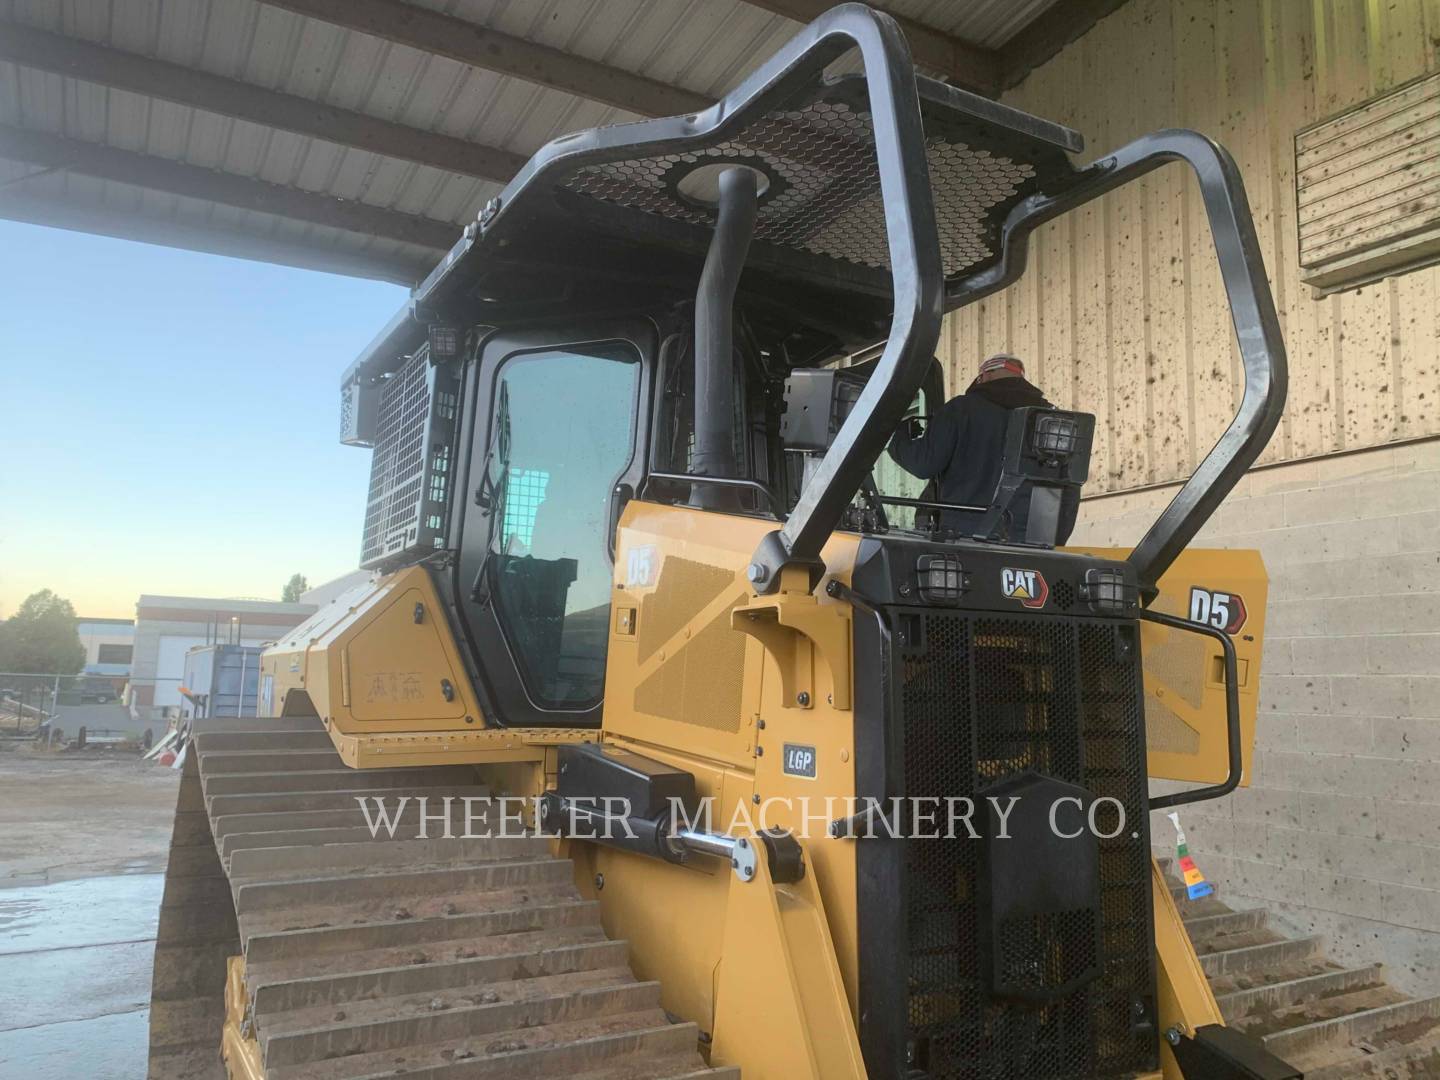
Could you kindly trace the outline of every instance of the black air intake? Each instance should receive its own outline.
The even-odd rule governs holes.
[[[1129,620],[891,608],[895,631],[889,650],[895,713],[890,747],[891,791],[915,798],[969,797],[977,802],[976,829],[987,834],[984,796],[1021,795],[1033,813],[1016,809],[1009,822],[1010,839],[859,840],[862,1039],[872,1075],[922,1076],[937,1080],[1055,1080],[1123,1076],[1157,1067],[1143,710],[1137,629]],[[1075,799],[1059,817],[1068,832],[1084,824],[1090,802],[1109,797],[1124,807],[1126,826],[1112,839],[1057,840],[1048,829],[1048,807],[1059,798]],[[1099,833],[1115,831],[1119,815],[1103,802],[1095,814]],[[857,656],[880,653],[857,638]]]

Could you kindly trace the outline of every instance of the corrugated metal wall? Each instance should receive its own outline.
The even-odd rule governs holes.
[[[1183,125],[1215,136],[1231,150],[1243,170],[1289,351],[1292,380],[1285,418],[1262,461],[1288,460],[1440,433],[1440,268],[1423,269],[1320,299],[1298,279],[1293,137],[1304,126],[1440,66],[1440,0],[1132,0],[1007,95],[1007,102],[1078,128],[1087,139],[1086,161],[1149,130]],[[1017,351],[1055,403],[1097,413],[1099,423],[1088,492],[1122,489],[1186,477],[1233,416],[1240,387],[1238,355],[1197,189],[1179,165],[1171,167],[1045,227],[1033,240],[1030,271],[1016,287],[950,316],[941,345],[952,388],[964,388],[980,358],[1002,349]]]

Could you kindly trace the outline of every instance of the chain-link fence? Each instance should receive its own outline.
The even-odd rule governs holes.
[[[149,725],[136,719],[126,704],[128,677],[123,675],[0,672],[0,740],[40,739],[48,743],[65,742],[70,744],[95,745],[143,742]]]

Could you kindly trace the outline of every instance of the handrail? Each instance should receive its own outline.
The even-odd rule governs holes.
[[[952,510],[985,513],[986,507],[963,504],[958,504],[880,494],[877,499],[883,503],[919,508],[939,510]]]
[[[746,478],[730,477],[706,476],[695,474],[650,471],[646,476],[642,486],[642,493],[647,491],[650,480],[657,480],[681,483],[737,487],[763,496],[770,505],[772,515],[778,519],[783,517],[783,506],[779,496],[769,487],[761,482]]]
[[[1138,618],[1177,630],[1205,634],[1218,640],[1223,645],[1228,771],[1226,780],[1220,783],[1151,799],[1149,805],[1152,810],[1189,804],[1222,797],[1237,789],[1243,776],[1242,744],[1236,652],[1230,636],[1221,629],[1152,610],[1142,609]]]

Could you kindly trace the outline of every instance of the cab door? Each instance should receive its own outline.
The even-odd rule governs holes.
[[[654,328],[640,322],[580,330],[568,327],[497,333],[483,345],[467,386],[472,419],[465,508],[460,517],[452,590],[491,717],[506,725],[599,725],[613,584],[613,536],[624,496],[638,486],[643,469],[654,342]]]

